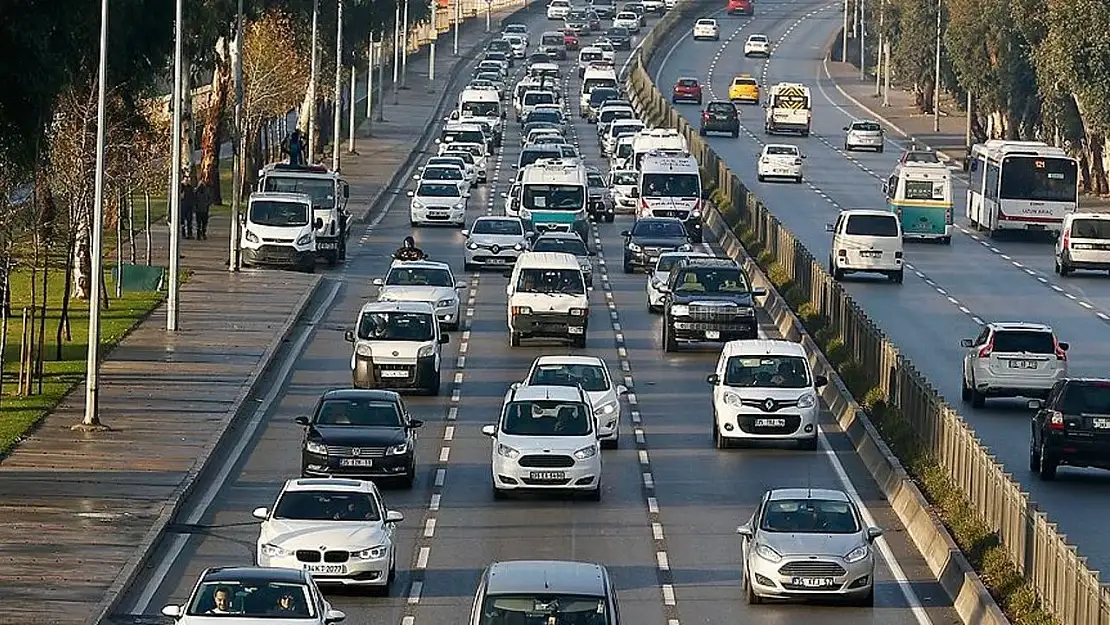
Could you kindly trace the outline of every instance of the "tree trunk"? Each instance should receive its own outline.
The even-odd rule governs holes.
[[[1090,132],[1087,137],[1088,149],[1090,154],[1090,158],[1092,185],[1092,193],[1099,195],[1105,195],[1108,190],[1107,172],[1104,161],[1105,152],[1104,152],[1106,141],[1100,133],[1094,132]]]
[[[195,114],[191,71],[184,71],[182,77],[183,83],[182,90],[184,101],[181,132],[182,136],[182,163],[183,167],[182,180],[189,184],[196,184],[194,154],[195,138],[192,130],[194,125],[192,121]]]
[[[90,245],[91,226],[88,205],[78,210],[77,220],[75,225],[74,242],[72,249],[72,262],[73,296],[80,300],[85,300],[89,298],[91,266]]]
[[[215,63],[208,109],[204,117],[205,121],[201,141],[201,152],[198,176],[199,182],[207,187],[212,204],[216,205],[223,204],[220,181],[220,162],[223,139],[222,130],[232,84],[231,56],[228,49],[229,43],[227,38],[221,37],[217,43]]]
[[[9,312],[6,299],[8,296],[10,285],[9,277],[11,272],[11,244],[9,240],[6,244],[3,262],[3,274],[0,278],[3,284],[4,301],[0,303],[0,397],[3,397],[3,368],[2,364],[6,359],[6,347],[9,330]]]
[[[136,232],[135,227],[134,213],[135,203],[133,190],[129,189],[125,197],[125,202],[127,213],[127,225],[129,249],[129,263],[133,265],[137,264]]]

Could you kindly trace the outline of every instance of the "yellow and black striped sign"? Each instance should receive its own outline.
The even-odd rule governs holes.
[[[809,97],[806,91],[803,87],[784,87],[775,90],[774,97],[774,108],[780,108],[798,110],[809,108]]]

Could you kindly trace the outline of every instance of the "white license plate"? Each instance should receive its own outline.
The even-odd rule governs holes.
[[[380,375],[384,378],[405,378],[409,376],[408,371],[402,370],[383,370]]]
[[[448,213],[447,212],[439,211],[432,211],[428,213],[429,217],[447,217]]]
[[[1095,429],[1110,429],[1110,418],[1092,418],[1092,427]]]
[[[336,243],[332,242],[317,242],[317,248],[321,250],[334,250],[338,247]]]
[[[309,573],[327,575],[345,575],[347,572],[347,567],[343,565],[317,564],[304,564],[304,570]]]
[[[566,475],[565,472],[559,471],[532,471],[529,475],[530,479],[539,480],[557,480],[566,479]]]
[[[1037,362],[1028,360],[1009,360],[1008,363],[1009,368],[1029,370],[1037,369]]]
[[[705,333],[705,338],[709,340],[716,340],[720,339],[720,332],[713,330],[706,330]]]
[[[866,251],[861,251],[859,256],[866,258],[877,258],[882,256],[882,251],[872,250]]]
[[[340,466],[351,467],[369,467],[373,466],[373,460],[369,459],[362,459],[356,458],[354,459],[340,459]]]
[[[568,326],[568,334],[583,334],[584,328],[579,326]]]
[[[774,168],[774,173],[779,174],[786,175],[790,173],[790,171],[786,169],[780,168],[776,168],[775,170]]]
[[[800,578],[797,577],[793,578],[791,584],[807,588],[824,588],[834,586],[836,582],[831,578]]]
[[[488,264],[499,265],[506,264],[508,259],[496,258],[491,258],[486,260]]]
[[[755,427],[784,427],[786,424],[786,419],[755,419]]]

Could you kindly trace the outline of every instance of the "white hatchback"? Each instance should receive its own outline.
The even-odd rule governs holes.
[[[765,34],[754,34],[749,36],[744,45],[744,56],[763,56],[765,57],[770,55],[770,42]]]
[[[636,190],[639,182],[639,172],[631,169],[623,170],[618,169],[609,171],[606,178],[615,203],[616,212],[634,213],[636,209],[637,198],[638,194]]]
[[[720,37],[720,29],[715,19],[703,18],[696,21],[693,27],[692,37],[695,41],[700,40],[706,40],[719,41]]]
[[[763,182],[772,178],[791,179],[798,183],[802,182],[804,178],[803,167],[803,161],[805,157],[796,146],[787,144],[767,144],[763,149],[758,159],[757,166],[757,180]]]
[[[621,12],[616,15],[612,23],[614,28],[625,28],[634,33],[638,33],[640,29],[640,19],[638,14],[628,11],[630,12]]]
[[[603,448],[616,449],[619,445],[619,429],[621,413],[620,398],[628,393],[628,388],[621,384],[614,384],[607,365],[602,358],[591,356],[571,356],[541,356],[534,361],[523,384],[531,386],[559,386],[580,387],[585,390],[590,399],[598,433],[597,436]]]
[[[1110,214],[1102,213],[1077,212],[1065,215],[1061,230],[1061,234],[1056,243],[1055,254],[1055,272],[1063,277],[1075,270],[1088,270],[1103,271],[1110,270]]]
[[[1067,343],[1059,342],[1051,326],[1035,323],[998,322],[986,324],[977,339],[963,339],[960,345],[966,349],[963,362],[962,400],[977,408],[983,407],[987,397],[1026,397],[1045,398],[1057,380],[1068,377]]]
[[[520,254],[527,250],[529,245],[526,231],[522,221],[515,217],[483,216],[475,220],[469,229],[461,231],[467,240],[464,249],[464,269],[469,270],[481,267],[499,267],[503,269],[513,265]]]

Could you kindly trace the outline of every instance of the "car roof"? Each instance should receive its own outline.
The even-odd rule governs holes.
[[[1073,213],[1069,213],[1065,215],[1065,219],[1071,221],[1083,219],[1110,220],[1110,213],[1096,212],[1075,212]]]
[[[515,265],[523,269],[571,269],[580,270],[580,266],[578,261],[574,256],[567,253],[559,252],[536,252],[528,251],[519,255]]]
[[[799,343],[781,339],[741,339],[727,342],[722,349],[721,357],[726,358],[737,356],[793,356],[805,359],[807,355],[803,346]]]
[[[579,387],[575,386],[533,385],[527,385],[516,388],[511,397],[512,401],[550,400],[579,402],[584,400],[588,401]]]
[[[1039,323],[1023,322],[992,322],[987,325],[995,331],[1021,331],[1044,332],[1053,332],[1051,326]]]
[[[510,221],[516,223],[522,223],[520,218],[506,215],[484,215],[476,218],[473,223],[485,221]]]
[[[442,262],[427,260],[408,261],[400,260],[394,260],[391,265],[390,269],[397,268],[417,268],[450,270],[450,265]]]
[[[360,316],[367,313],[380,312],[417,313],[431,314],[435,314],[435,310],[430,302],[422,301],[372,301],[364,304],[360,310]]]
[[[270,567],[217,567],[206,569],[201,577],[201,581],[206,583],[215,582],[242,582],[263,583],[276,581],[290,583],[299,583],[303,584],[307,582],[306,573],[299,569],[274,568]]]
[[[486,594],[523,594],[541,592],[557,592],[561,594],[603,597],[607,594],[605,569],[599,564],[567,561],[522,560],[492,563],[487,570]]]
[[[595,356],[573,355],[546,355],[538,357],[534,362],[532,366],[539,366],[551,364],[572,364],[606,366],[603,359]]]
[[[841,216],[862,216],[885,217],[894,217],[894,214],[886,210],[866,209],[846,209],[841,211]]]
[[[757,33],[749,35],[748,39],[760,38],[767,39],[767,35],[760,33]]]
[[[372,481],[341,478],[295,478],[286,481],[282,492],[297,491],[321,491],[352,492],[373,493],[376,489]]]
[[[326,391],[321,396],[321,400],[350,400],[359,399],[375,401],[383,401],[400,402],[400,395],[393,391],[377,389],[337,388]]]
[[[764,151],[766,151],[770,148],[785,148],[792,149],[796,151],[800,151],[798,146],[792,144],[776,143],[769,143],[764,146]]]
[[[843,491],[836,489],[812,488],[783,488],[769,490],[769,499],[774,500],[797,499],[824,499],[848,502],[852,501],[850,497]]]

